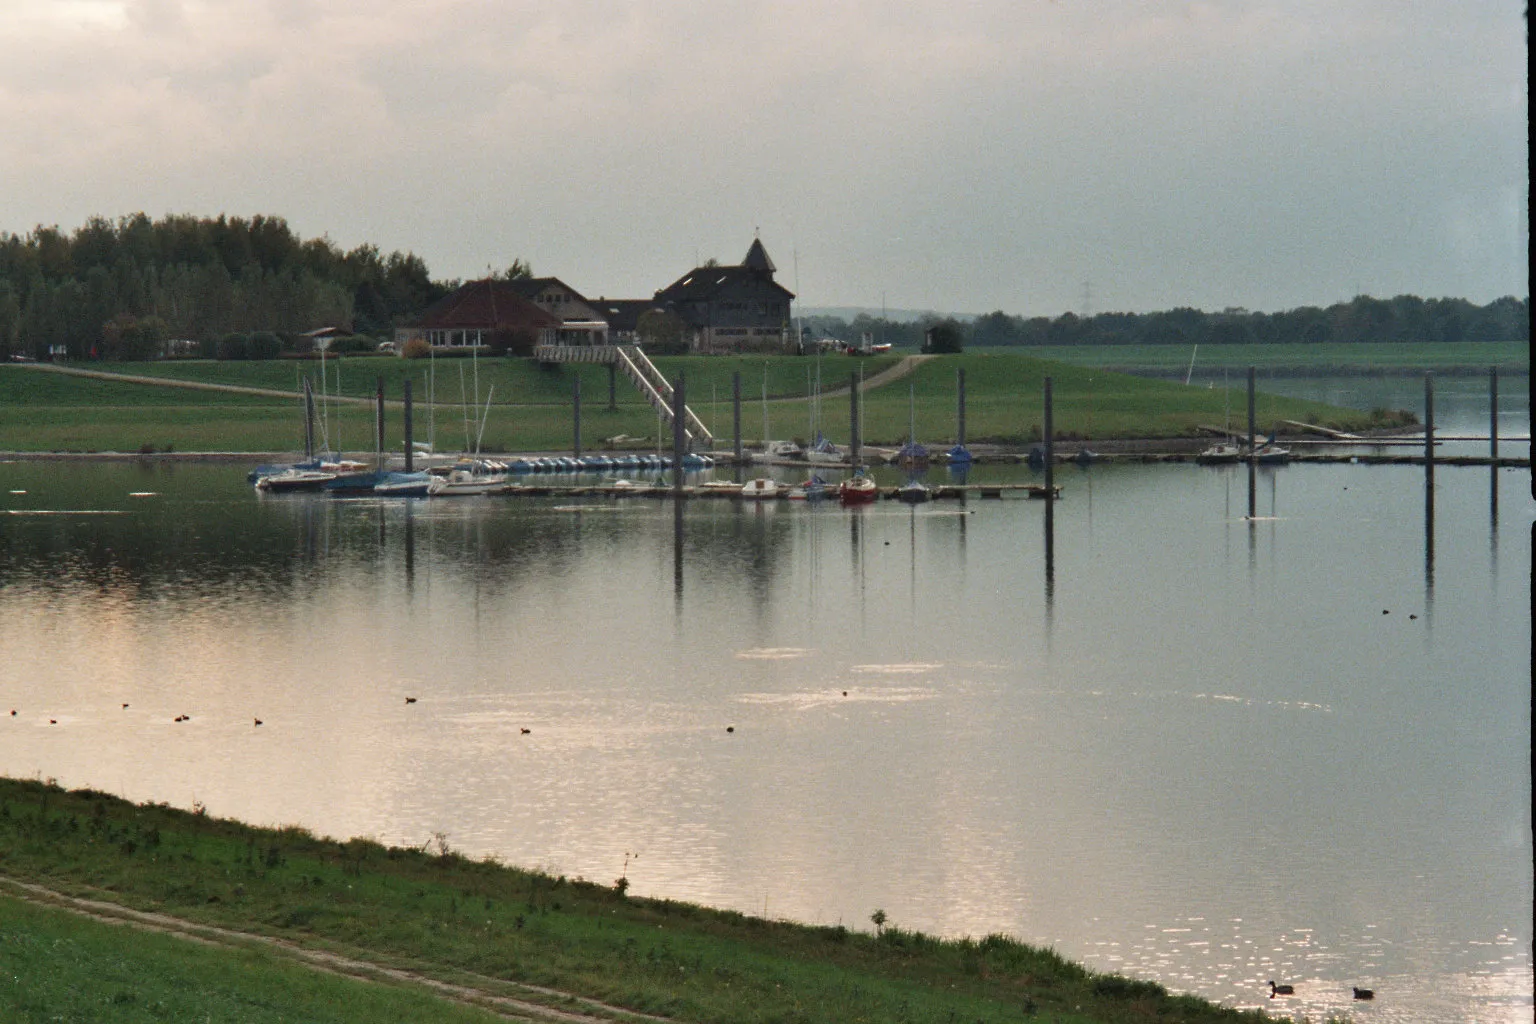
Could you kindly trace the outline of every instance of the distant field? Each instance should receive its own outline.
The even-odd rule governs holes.
[[[1261,370],[1322,373],[1379,371],[1406,372],[1460,368],[1481,371],[1492,365],[1511,371],[1530,372],[1529,346],[1517,343],[1332,344],[1260,345],[1204,345],[1195,353],[1190,346],[1159,345],[1010,347],[972,350],[977,352],[1010,353],[1082,365],[1136,371],[1184,374],[1194,354],[1196,371],[1215,367],[1244,368],[1251,365]]]

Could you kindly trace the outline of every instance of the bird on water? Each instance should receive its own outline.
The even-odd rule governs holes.
[[[1357,1000],[1371,1000],[1375,997],[1373,990],[1353,987],[1353,998]]]
[[[1278,995],[1294,995],[1294,988],[1291,984],[1278,985],[1272,980],[1270,980],[1271,993],[1270,998],[1274,998]]]
[[[406,704],[412,704],[417,702],[417,698],[408,696],[404,699]]]

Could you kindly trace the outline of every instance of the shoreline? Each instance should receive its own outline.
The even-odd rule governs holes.
[[[470,997],[512,996],[533,1013],[566,1020],[713,1022],[736,1024],[775,1018],[821,1024],[851,1020],[1004,1021],[1037,1014],[1080,1024],[1107,1024],[1145,1017],[1201,1022],[1263,1020],[1265,1015],[1170,992],[1162,984],[1090,969],[1053,951],[1005,936],[947,938],[901,929],[875,910],[873,931],[772,919],[663,898],[630,896],[624,875],[609,885],[460,856],[441,834],[418,847],[387,847],[369,838],[322,838],[301,827],[262,827],[157,803],[140,803],[91,789],[66,789],[55,782],[0,776],[0,914],[21,889],[63,911],[157,924],[187,937],[286,946],[299,960],[321,957],[375,965],[402,983],[428,986],[433,978],[467,988]],[[35,970],[72,972],[71,984],[88,987],[93,979],[76,964],[42,962]],[[135,939],[124,929],[119,954],[128,957]]]

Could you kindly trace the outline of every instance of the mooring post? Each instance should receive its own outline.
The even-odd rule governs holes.
[[[413,472],[413,399],[412,380],[407,376],[404,381],[404,387],[403,396],[404,400],[403,417],[404,439],[404,471],[408,473]]]
[[[1045,484],[1045,538],[1046,570],[1048,583],[1054,579],[1054,460],[1053,435],[1053,378],[1047,375],[1044,379],[1043,397],[1044,401],[1044,462]]]
[[[384,384],[382,376],[376,376],[376,387],[375,431],[376,441],[376,471],[382,472],[384,468],[385,424]]]
[[[683,456],[685,451],[684,430],[684,418],[686,406],[685,395],[685,374],[680,371],[673,395],[673,469],[674,497],[681,499],[683,492]]]
[[[579,373],[573,379],[573,453],[575,458],[582,458],[581,401],[581,381]]]
[[[312,459],[314,455],[314,448],[315,406],[313,390],[309,378],[305,377],[303,381],[303,390],[305,410],[305,452],[306,460]]]
[[[1433,373],[1427,371],[1424,378],[1425,426],[1425,442],[1424,453],[1427,479],[1432,482],[1434,458],[1434,398]]]
[[[963,447],[966,439],[966,393],[965,372],[964,368],[957,368],[957,445]]]
[[[1256,517],[1256,469],[1257,461],[1256,438],[1256,374],[1255,367],[1250,365],[1247,372],[1248,456],[1248,519],[1252,522]]]
[[[741,375],[739,370],[733,371],[732,384],[734,461],[739,464],[743,461],[742,417],[741,394]]]
[[[850,455],[852,469],[857,470],[861,464],[861,440],[859,405],[860,398],[858,373],[850,373]]]
[[[617,411],[616,398],[616,363],[611,361],[607,363],[608,383],[608,411],[613,412]]]
[[[1490,459],[1496,462],[1498,457],[1498,367],[1493,365],[1489,370],[1490,376]]]

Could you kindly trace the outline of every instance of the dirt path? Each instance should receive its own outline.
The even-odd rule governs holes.
[[[864,393],[894,382],[911,374],[919,364],[934,357],[930,355],[910,355],[903,357],[900,361],[877,374],[860,382],[860,392]],[[845,385],[840,387],[826,389],[821,392],[823,398],[828,397],[846,396],[849,392],[849,387]]]
[[[149,376],[104,372],[44,363],[19,364],[37,371],[102,380],[188,389],[255,395],[293,400],[299,393],[290,391]],[[343,398],[329,395],[327,400],[371,404],[373,400],[365,398]]]
[[[439,980],[416,971],[382,965],[332,951],[309,948],[277,938],[188,921],[164,914],[136,910],[114,903],[77,897],[16,879],[0,876],[0,892],[36,905],[60,909],[101,922],[153,931],[223,948],[262,947],[312,969],[368,982],[415,986],[444,999],[490,1011],[513,1021],[567,1024],[672,1024],[670,1019],[632,1011],[553,989],[461,972],[473,984],[455,984]],[[563,1010],[524,998],[500,994],[507,990],[578,1004],[581,1011]]]

